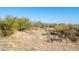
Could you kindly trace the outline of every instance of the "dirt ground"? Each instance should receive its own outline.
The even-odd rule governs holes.
[[[41,34],[46,32],[43,30],[32,30],[30,31],[26,31],[20,32],[18,31],[9,37],[6,37],[2,38],[1,36],[0,41],[0,51],[79,51],[79,44],[73,43],[58,42],[51,42],[53,43],[45,41],[47,40],[46,36],[45,36]]]

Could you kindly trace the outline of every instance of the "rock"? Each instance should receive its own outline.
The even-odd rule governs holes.
[[[49,35],[51,34],[47,35],[47,42],[59,41],[62,39],[57,35]]]

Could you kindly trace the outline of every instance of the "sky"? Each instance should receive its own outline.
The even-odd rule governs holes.
[[[8,15],[20,17],[27,17],[32,21],[34,22],[39,21],[46,23],[66,23],[71,24],[69,23],[75,24],[79,24],[79,7],[0,7],[0,18],[2,18]]]

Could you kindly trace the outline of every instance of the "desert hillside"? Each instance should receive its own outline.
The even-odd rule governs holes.
[[[75,51],[79,50],[79,24],[62,24],[64,23],[57,24],[53,24],[43,23],[39,21],[37,22],[33,22],[29,20],[29,18],[22,17],[22,18],[15,17],[11,16],[6,16],[6,17],[1,19],[0,22],[0,50],[3,51],[54,51],[58,50],[57,51],[61,50],[62,51],[66,51],[66,50],[70,51],[74,50]]]
[[[78,51],[79,49],[79,44],[77,43],[75,43],[63,41],[62,42],[58,41],[49,42],[47,41],[50,37],[48,36],[50,36],[47,31],[46,31],[43,29],[39,29],[37,30],[32,30],[28,31],[28,30],[20,32],[20,31],[15,32],[15,33],[8,37],[1,37],[0,42],[0,50],[5,51],[68,51],[66,50],[70,51],[68,50],[73,51],[73,50]]]

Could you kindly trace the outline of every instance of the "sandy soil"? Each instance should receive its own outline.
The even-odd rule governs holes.
[[[11,37],[0,38],[0,50],[3,51],[79,51],[79,44],[73,43],[75,44],[71,43],[59,42],[52,42],[52,43],[45,41],[47,40],[46,36],[42,35],[42,33],[47,33],[43,30],[30,30],[32,31],[27,31],[19,32],[19,31],[10,36]]]

